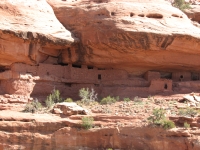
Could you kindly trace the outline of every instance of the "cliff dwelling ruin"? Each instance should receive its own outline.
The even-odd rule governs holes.
[[[162,94],[160,95],[170,94],[178,92],[185,92],[181,91],[183,87],[188,93],[188,90],[191,91],[199,90],[198,87],[191,89],[190,85],[194,83],[198,85],[199,74],[195,73],[185,72],[181,72],[165,73],[161,72],[151,71],[146,72],[143,76],[138,77],[132,76],[123,70],[111,69],[105,69],[99,68],[83,65],[77,65],[69,64],[64,66],[60,65],[44,64],[40,64],[37,66],[33,66],[21,63],[15,63],[11,66],[10,70],[6,69],[1,71],[0,75],[1,85],[0,83],[1,90],[1,94],[10,94],[32,96],[32,97],[47,96],[54,88],[59,89],[63,96],[68,97],[79,100],[78,93],[81,88],[93,88],[98,94],[100,96],[104,97],[109,95],[114,96],[126,97],[128,96],[132,97],[139,96],[144,97],[149,95]]]

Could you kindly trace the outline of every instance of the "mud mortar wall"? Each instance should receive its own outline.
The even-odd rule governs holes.
[[[160,72],[152,71],[148,71],[145,75],[144,73],[144,78],[140,77],[136,77],[132,76],[123,70],[111,69],[105,69],[82,65],[79,66],[71,64],[65,65],[65,66],[40,63],[38,66],[33,66],[25,64],[20,63],[16,63],[11,66],[10,70],[6,70],[0,73],[1,87],[1,93],[6,94],[30,95],[35,97],[40,96],[46,97],[55,88],[60,90],[61,94],[65,97],[71,97],[75,99],[79,99],[79,90],[82,88],[93,88],[97,92],[100,97],[104,97],[109,95],[113,96],[128,97],[142,96],[146,97],[146,96],[160,93],[162,94],[171,93],[175,90],[176,91],[181,91],[182,88],[186,88],[195,91],[199,90],[198,81],[191,81],[191,72],[172,72],[172,80],[161,77]],[[180,76],[183,76],[183,81],[180,81]],[[173,86],[173,82],[176,83]]]

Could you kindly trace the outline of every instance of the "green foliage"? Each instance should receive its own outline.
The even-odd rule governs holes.
[[[143,103],[143,101],[140,97],[136,96],[136,98],[135,96],[133,100],[135,105],[142,105]]]
[[[153,111],[153,115],[148,118],[147,118],[151,124],[152,124],[156,125],[161,126],[165,129],[170,129],[175,127],[175,126],[174,122],[167,119],[166,120],[165,114],[165,110],[163,109],[154,109]]]
[[[135,98],[134,96],[134,102],[142,102],[142,99],[140,97],[136,96]]]
[[[45,101],[47,108],[51,108],[53,105],[54,104],[60,102],[62,102],[62,99],[60,95],[60,91],[55,89],[54,89],[50,95],[48,96],[47,97],[46,101]]]
[[[94,90],[93,87],[90,91],[89,88],[83,88],[79,90],[79,96],[81,97],[81,101],[85,104],[89,104],[89,103],[94,101],[97,100],[97,95]]]
[[[185,0],[174,0],[173,4],[171,4],[175,7],[179,8],[180,10],[189,9],[191,8],[190,4],[186,3]]]
[[[130,98],[125,98],[123,99],[125,102],[129,102],[130,100]]]
[[[73,102],[73,99],[71,98],[67,98],[67,99],[63,101],[65,102]]]
[[[104,98],[103,98],[100,103],[100,104],[104,105],[105,104],[111,104],[116,102],[116,99],[114,97],[108,96]]]
[[[184,128],[186,128],[186,129],[190,128],[190,124],[189,124],[186,122],[184,122]]]
[[[151,100],[151,95],[149,95],[147,99],[150,100]]]
[[[161,122],[161,126],[165,129],[170,129],[175,127],[175,126],[174,122],[170,120],[165,119]]]
[[[178,115],[183,116],[190,116],[188,117],[193,116],[194,116],[198,114],[198,111],[192,108],[189,107],[185,109],[180,109],[178,113]]]
[[[87,130],[91,128],[92,128],[94,119],[93,117],[83,117],[82,120],[82,127]]]
[[[41,110],[42,106],[40,102],[39,103],[37,99],[25,105],[25,107],[23,111],[26,112],[30,112],[35,113],[37,111]]]
[[[165,110],[163,109],[154,109],[153,111],[153,115],[148,118],[149,122],[151,122],[151,123],[160,125],[163,119],[164,121],[165,117]]]
[[[117,95],[115,99],[117,100],[115,101],[117,101],[121,100],[120,99],[119,95],[118,97]]]

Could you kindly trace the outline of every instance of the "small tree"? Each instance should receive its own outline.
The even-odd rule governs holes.
[[[34,113],[41,110],[42,108],[42,106],[40,102],[38,102],[38,99],[35,99],[35,100],[31,102],[26,104],[24,110],[22,111],[26,112],[30,112]]]
[[[52,92],[48,97],[47,95],[47,98],[45,102],[47,107],[50,108],[51,108],[54,103],[62,102],[62,99],[60,95],[60,91],[55,89],[55,87]]]
[[[104,98],[103,98],[100,103],[101,105],[102,103],[102,105],[115,103],[116,101],[115,97],[108,96]]]
[[[81,101],[85,104],[88,104],[93,101],[97,100],[97,92],[96,94],[94,90],[93,87],[90,91],[89,88],[83,88],[79,90],[79,96],[81,97]]]
[[[190,128],[190,124],[189,124],[186,122],[184,122],[184,128],[186,129]]]
[[[162,120],[165,119],[165,110],[163,109],[154,109],[153,111],[153,115],[148,118],[148,119],[151,123],[160,125]]]
[[[148,118],[149,122],[156,125],[161,126],[165,129],[170,129],[175,127],[175,125],[173,121],[166,119],[165,114],[165,110],[163,109],[154,109],[153,111],[153,115]]]
[[[189,3],[186,3],[185,0],[174,0],[174,2],[172,4],[173,6],[178,8],[183,11],[184,9],[188,9],[191,8]]]
[[[91,128],[92,128],[94,119],[93,117],[83,117],[82,120],[82,127],[87,130]]]

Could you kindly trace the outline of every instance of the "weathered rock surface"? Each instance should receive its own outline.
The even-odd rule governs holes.
[[[0,66],[8,66],[15,62],[21,62],[29,64],[36,64],[43,61],[47,59],[49,55],[54,57],[60,53],[61,49],[65,48],[69,46],[78,39],[73,38],[70,32],[64,28],[56,18],[52,9],[45,0],[34,0],[30,1],[22,0],[0,0],[0,15],[1,13],[0,22],[0,55]]]
[[[168,2],[151,0],[140,1],[136,0],[125,0],[121,1],[111,0],[107,1],[103,0],[99,1],[79,1],[81,0],[73,1],[48,0],[49,3],[53,8],[58,19],[64,26],[75,34],[75,36],[81,39],[81,43],[75,47],[73,47],[62,53],[62,62],[69,63],[85,64],[105,68],[113,68],[124,69],[134,74],[141,74],[148,70],[161,70],[174,71],[180,70],[199,71],[200,37],[200,29],[194,26],[192,23],[183,12],[173,7]]]
[[[80,114],[78,115],[85,115],[89,114],[88,110],[85,109],[76,104],[77,103],[71,102],[65,102],[61,103],[58,103],[54,106],[53,111],[53,113],[58,114],[62,114],[66,116],[76,115]]]
[[[197,21],[200,25],[200,5],[193,5],[192,4],[191,9],[188,9],[184,11],[187,15],[188,17],[194,21]]]
[[[177,150],[181,150],[185,149],[190,150],[199,150],[199,140],[193,137],[194,133],[199,133],[198,129],[194,132],[190,130],[173,129],[171,130],[164,130],[160,128],[146,127],[119,127],[119,126],[107,128],[95,128],[88,130],[89,131],[80,128],[80,118],[71,118],[73,119],[65,118],[61,118],[57,116],[48,114],[35,114],[23,113],[8,111],[1,111],[0,114],[1,121],[0,122],[0,150],[8,149],[17,150],[17,149],[24,150],[47,150],[51,149],[60,150],[71,150],[86,149],[90,150],[99,149],[105,149],[109,148],[118,149],[134,149],[159,150],[161,149],[166,150],[170,150],[176,148]],[[104,123],[109,124],[110,120],[109,116],[94,116],[95,124],[97,124],[100,122]],[[138,119],[131,117],[122,117],[117,120],[132,122],[136,121]],[[112,120],[118,119],[113,117],[112,117]]]

